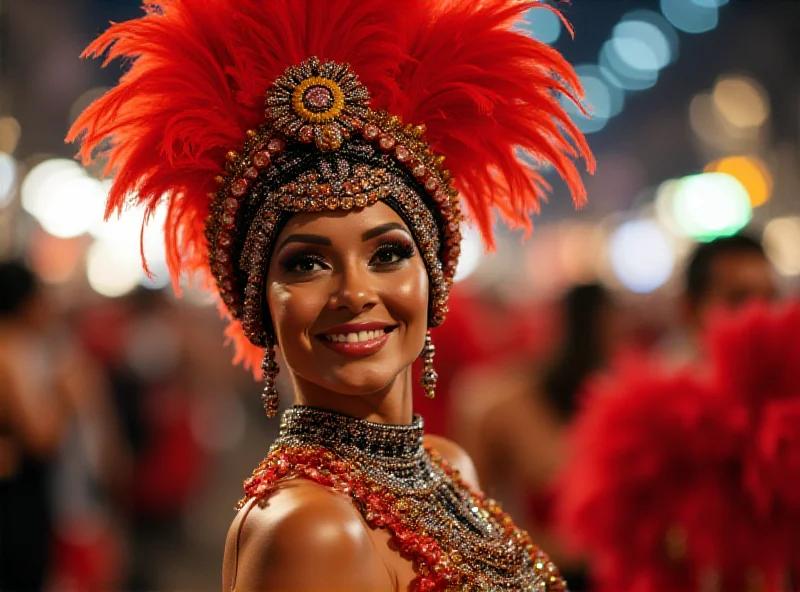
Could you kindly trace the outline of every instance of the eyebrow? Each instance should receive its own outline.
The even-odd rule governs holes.
[[[280,252],[283,248],[292,243],[296,243],[311,244],[323,246],[333,246],[332,239],[324,236],[312,234],[292,234],[285,239],[276,251]],[[405,231],[405,227],[401,224],[396,222],[391,222],[376,227],[365,232],[361,235],[362,241],[366,241],[382,235],[394,230],[400,230]]]
[[[397,222],[391,222],[376,227],[367,231],[362,234],[362,241],[366,241],[377,237],[387,233],[393,230],[399,230],[406,231],[405,227],[401,224]]]
[[[330,238],[318,235],[310,234],[294,234],[287,237],[281,244],[278,249],[279,253],[283,248],[292,243],[297,243],[312,244],[324,246],[332,246],[332,241]]]

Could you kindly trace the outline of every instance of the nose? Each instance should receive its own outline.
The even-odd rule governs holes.
[[[338,275],[336,285],[329,298],[328,307],[334,310],[346,309],[355,315],[371,309],[377,302],[377,293],[369,271],[356,263],[345,265]]]

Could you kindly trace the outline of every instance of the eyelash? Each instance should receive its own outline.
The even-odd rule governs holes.
[[[403,261],[409,259],[415,255],[415,248],[411,245],[402,241],[387,241],[378,246],[371,260],[371,265],[377,265],[381,267],[395,267]],[[305,271],[297,269],[300,265],[309,263],[319,265],[323,267],[327,264],[323,256],[307,252],[294,255],[281,262],[281,266],[286,272],[291,273],[307,274],[312,273],[317,270]],[[386,253],[397,256],[398,261],[372,263],[376,257]]]
[[[373,259],[385,253],[389,253],[398,257],[397,261],[379,264],[383,266],[395,266],[405,260],[409,259],[414,256],[415,250],[413,246],[403,241],[388,241],[381,244],[376,250]]]

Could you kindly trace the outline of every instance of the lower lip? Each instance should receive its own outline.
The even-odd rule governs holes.
[[[376,353],[382,349],[390,337],[391,333],[385,333],[379,337],[371,340],[354,342],[333,342],[323,337],[319,338],[323,345],[336,352],[345,355],[356,357],[365,357]]]

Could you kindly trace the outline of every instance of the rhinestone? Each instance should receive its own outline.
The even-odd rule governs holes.
[[[419,164],[412,169],[412,173],[416,178],[421,180],[425,178],[427,174],[427,170],[425,166],[421,164]]]
[[[379,142],[379,146],[382,150],[387,151],[391,150],[395,145],[395,140],[392,136],[388,135],[381,135]]]
[[[323,110],[330,109],[333,104],[334,99],[333,94],[329,88],[322,86],[311,86],[304,94],[303,99],[306,104],[313,108]]]
[[[237,179],[231,186],[231,193],[235,196],[240,197],[244,195],[247,191],[248,187],[248,183],[246,179]]]
[[[410,158],[411,154],[409,150],[403,145],[398,145],[395,149],[395,155],[398,161],[402,162],[406,162]]]
[[[253,162],[255,166],[259,168],[263,168],[269,165],[271,161],[271,157],[269,152],[265,151],[260,151],[255,154],[253,158]]]
[[[259,173],[257,168],[253,167],[249,167],[244,171],[243,175],[244,177],[245,178],[249,180],[255,180],[258,176]]]
[[[313,128],[308,125],[304,125],[299,131],[297,137],[300,142],[305,143],[309,143],[313,141]]]
[[[434,177],[429,177],[425,184],[425,188],[429,191],[435,191],[439,188],[439,184],[438,180]]]
[[[285,143],[283,139],[275,137],[269,140],[267,145],[267,149],[271,154],[275,154],[281,152],[285,147]]]
[[[327,209],[332,211],[337,209],[338,208],[339,200],[335,197],[330,197],[325,200],[325,206]]]
[[[373,141],[377,139],[380,133],[380,129],[374,124],[371,123],[364,126],[362,133],[365,140],[369,141]]]

